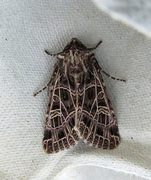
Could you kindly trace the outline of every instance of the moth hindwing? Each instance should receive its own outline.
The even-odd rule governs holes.
[[[117,124],[117,120],[112,107],[101,73],[102,72],[111,78],[114,79],[125,82],[125,80],[115,78],[106,73],[99,65],[92,50],[96,49],[102,41],[99,42],[95,47],[91,48],[86,48],[77,38],[73,38],[63,51],[57,54],[50,54],[49,52],[45,51],[48,55],[55,56],[57,57],[57,59],[51,79],[46,87],[45,87],[34,95],[35,96],[40,92],[50,86],[49,92],[50,96],[47,111],[46,123],[44,133],[43,143],[43,147],[46,153],[53,153],[70,148],[72,146],[78,143],[79,138],[82,138],[85,142],[98,148],[107,149],[113,149],[117,147],[120,141],[118,128]]]

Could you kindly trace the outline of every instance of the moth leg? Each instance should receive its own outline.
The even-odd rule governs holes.
[[[44,50],[46,54],[47,53],[49,55],[54,57],[59,55],[61,53],[53,54],[52,54],[46,50]]]
[[[108,77],[115,80],[125,82],[127,81],[123,79],[116,78],[112,76],[107,73],[100,67],[100,71],[106,75]]]
[[[51,81],[51,79],[48,84],[40,90],[34,94],[34,97],[38,94],[45,90],[47,88],[49,88]]]
[[[100,40],[95,47],[89,48],[86,49],[89,51],[91,51],[96,49],[96,48],[104,41]]]

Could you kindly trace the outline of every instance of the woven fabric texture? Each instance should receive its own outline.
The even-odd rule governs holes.
[[[141,178],[151,179],[151,157],[150,153],[151,149],[151,88],[151,40],[129,27],[112,19],[106,14],[100,11],[91,0],[67,0],[63,1],[59,0],[37,1],[31,0],[0,1],[0,20],[1,24],[0,29],[0,45],[1,49],[0,64],[0,125],[0,179],[22,179],[39,180],[54,179],[71,166],[73,168],[78,166],[82,168],[88,165],[103,168],[107,173],[109,169],[121,174],[135,175]],[[88,47],[94,47],[102,38],[103,42],[94,52],[101,67],[112,76],[128,80],[126,83],[115,81],[103,75],[104,79],[118,122],[119,130],[121,138],[121,142],[118,148],[110,151],[92,148],[81,141],[80,140],[78,145],[71,149],[55,154],[45,154],[42,147],[42,142],[44,127],[45,117],[48,101],[47,91],[42,92],[37,96],[33,98],[33,94],[46,85],[51,76],[56,59],[44,53],[44,48],[53,53],[57,53],[61,51],[73,37],[77,37],[81,41]]]

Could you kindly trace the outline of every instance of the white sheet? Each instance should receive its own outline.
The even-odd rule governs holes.
[[[41,180],[63,178],[64,172],[68,177],[65,179],[71,179],[73,172],[77,173],[72,179],[76,179],[81,173],[81,179],[93,177],[94,167],[96,167],[96,179],[105,179],[104,173],[112,179],[116,179],[123,174],[122,178],[129,179],[135,176],[138,180],[151,179],[151,122],[151,40],[134,30],[120,22],[113,21],[107,14],[102,12],[95,6],[91,0],[63,0],[42,1],[26,0],[16,1],[1,1],[0,12],[1,12],[0,21],[0,45],[1,49],[0,68],[0,81],[1,85],[0,92],[0,163],[0,179],[20,179]],[[36,97],[32,95],[46,85],[52,74],[55,58],[47,56],[43,50],[46,49],[53,53],[60,52],[73,37],[77,37],[80,40],[88,47],[93,47],[101,38],[103,42],[95,52],[97,60],[103,69],[113,76],[126,79],[126,83],[115,81],[103,75],[118,121],[121,143],[117,149],[111,151],[96,149],[87,145],[80,141],[78,145],[70,150],[65,151],[52,155],[45,154],[42,148],[42,142],[44,127],[45,117],[48,101],[47,90]],[[89,172],[84,174],[81,172]]]

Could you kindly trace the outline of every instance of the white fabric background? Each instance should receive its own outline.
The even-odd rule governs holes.
[[[107,15],[102,12],[95,6],[91,0],[63,0],[65,1],[57,0],[45,1],[35,0],[24,0],[4,1],[0,0],[0,45],[1,49],[0,64],[0,126],[0,179],[28,179],[33,180],[60,179],[92,179],[94,174],[96,179],[117,179],[121,177],[127,179],[136,179],[138,180],[151,179],[151,157],[150,153],[151,149],[151,90],[151,40],[143,35],[119,22],[114,21]],[[76,37],[80,40],[88,47],[93,47],[101,38],[103,42],[95,52],[97,58],[102,68],[110,74],[115,77],[126,79],[126,83],[115,81],[103,75],[118,121],[119,129],[121,137],[121,143],[117,149],[111,151],[96,149],[87,145],[80,141],[78,145],[70,150],[65,151],[52,155],[45,154],[42,148],[42,141],[44,128],[45,116],[48,100],[47,91],[45,91],[34,98],[33,94],[47,84],[51,76],[53,70],[53,66],[56,60],[44,53],[43,49],[47,49],[53,53],[60,52],[66,45],[72,37]]]
[[[109,14],[109,15],[117,20],[119,20],[138,30],[145,35],[150,37],[151,39],[151,1],[149,0],[93,0],[100,9],[105,12]]]

